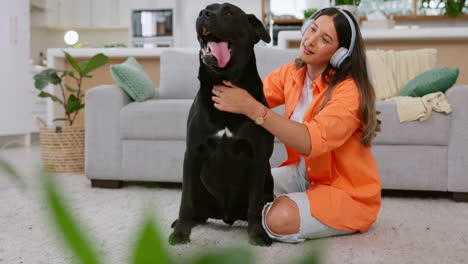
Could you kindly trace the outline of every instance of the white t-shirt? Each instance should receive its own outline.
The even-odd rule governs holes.
[[[313,99],[313,91],[311,87],[312,82],[307,73],[306,72],[306,76],[301,94],[295,107],[293,114],[291,115],[290,120],[293,120],[297,122],[302,123],[304,114],[310,105]]]
[[[301,94],[296,105],[293,113],[290,118],[290,120],[297,121],[295,122],[303,123],[303,117],[306,111],[310,105],[313,99],[313,90],[311,86],[312,82],[307,73],[306,72],[306,77],[304,83],[301,93]],[[304,162],[304,155],[301,155],[301,161]],[[307,175],[306,178],[307,180]]]

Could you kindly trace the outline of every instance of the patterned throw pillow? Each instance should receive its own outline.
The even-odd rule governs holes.
[[[151,98],[155,95],[155,88],[153,82],[145,72],[142,67],[134,57],[129,57],[126,61],[121,64],[111,65],[110,69],[112,77],[116,82],[118,86],[122,88],[133,100],[138,101],[144,101]]]
[[[400,91],[399,95],[402,96],[421,97],[427,94],[433,93],[439,91],[444,92],[452,86],[456,81],[459,74],[459,68],[452,68],[443,67],[439,68],[436,68],[422,73],[418,75],[413,79]]]

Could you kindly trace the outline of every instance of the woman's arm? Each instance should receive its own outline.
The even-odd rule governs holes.
[[[214,86],[213,91],[214,96],[212,98],[214,102],[214,106],[219,110],[234,113],[243,114],[253,120],[260,116],[264,113],[265,106],[261,103],[257,101],[245,90],[236,86],[229,82],[223,82],[230,87],[228,87],[221,85]],[[261,125],[285,144],[295,149],[305,155],[309,155],[311,151],[311,145],[309,133],[305,125],[288,119],[270,110],[268,110],[263,124]]]

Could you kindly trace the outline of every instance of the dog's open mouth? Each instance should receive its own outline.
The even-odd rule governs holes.
[[[231,58],[231,50],[230,43],[227,41],[203,41],[203,45],[202,50],[203,56],[207,57],[210,56],[214,57],[216,59],[217,65],[220,68],[224,68],[229,62]]]

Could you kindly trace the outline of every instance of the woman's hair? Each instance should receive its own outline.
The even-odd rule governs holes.
[[[347,13],[352,20],[356,29],[355,44],[351,56],[344,61],[339,69],[335,68],[329,63],[322,76],[322,80],[330,86],[319,110],[320,112],[330,99],[332,92],[336,85],[348,78],[352,77],[356,83],[360,94],[360,117],[362,124],[362,134],[361,143],[366,146],[371,146],[373,139],[380,130],[380,120],[377,119],[377,113],[375,107],[376,98],[374,89],[369,79],[367,68],[365,49],[361,34],[359,27],[352,14],[345,10],[342,10]],[[340,47],[349,48],[351,39],[351,31],[349,23],[345,16],[337,8],[326,8],[319,11],[315,19],[323,15],[332,16],[336,30]],[[306,65],[301,59],[296,59],[296,67],[299,68]]]

